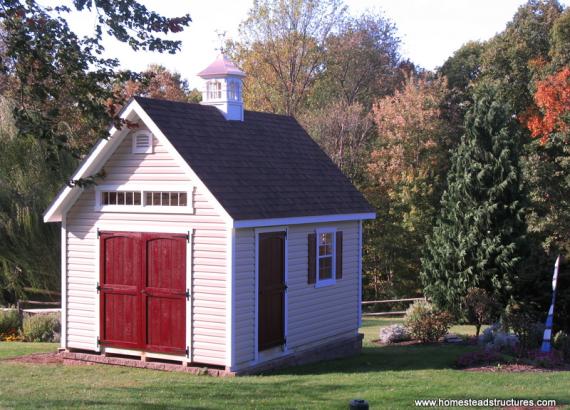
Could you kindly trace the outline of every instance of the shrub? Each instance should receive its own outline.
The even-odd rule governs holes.
[[[463,304],[466,316],[470,323],[474,324],[476,327],[476,336],[479,336],[481,327],[483,324],[492,322],[497,314],[498,306],[496,302],[484,289],[478,288],[470,288],[467,292],[466,296],[463,299]]]
[[[538,317],[534,309],[529,306],[519,303],[511,301],[506,308],[502,319],[504,328],[512,330],[517,337],[519,338],[520,348],[525,350],[538,348],[541,344],[543,338],[544,326],[542,323],[537,321]]]
[[[60,321],[57,314],[39,314],[25,317],[23,321],[22,334],[24,341],[33,342],[56,342],[59,340],[60,326]]]
[[[527,352],[526,356],[530,359],[530,363],[535,365],[539,367],[551,369],[560,367],[564,365],[561,352],[553,351],[546,353],[539,350],[534,350]]]
[[[410,306],[406,312],[405,319],[405,326],[408,330],[413,338],[417,339],[424,343],[436,342],[446,334],[451,324],[452,317],[449,313],[436,310],[429,302],[423,301],[419,301]]]
[[[553,339],[553,346],[561,352],[565,361],[570,362],[570,338],[567,333],[563,331],[558,331],[555,335]]]
[[[17,331],[20,327],[21,323],[19,314],[17,310],[8,310],[4,311],[0,311],[0,336],[5,335],[11,334]]]
[[[382,328],[380,331],[380,341],[385,344],[402,342],[411,340],[411,336],[408,331],[406,327],[400,324],[395,324],[390,326]]]

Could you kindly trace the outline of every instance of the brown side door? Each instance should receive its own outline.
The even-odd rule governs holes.
[[[285,293],[286,289],[285,280],[285,232],[272,232],[259,234],[258,267],[259,293],[258,298],[258,350],[262,351],[285,343]]]

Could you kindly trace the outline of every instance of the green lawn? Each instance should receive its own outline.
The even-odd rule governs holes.
[[[365,345],[363,354],[354,358],[283,370],[272,375],[240,377],[223,379],[204,376],[107,366],[82,366],[34,365],[0,362],[0,408],[25,408],[48,407],[66,408],[87,407],[110,408],[194,408],[198,409],[263,408],[303,408],[346,409],[350,399],[359,397],[367,399],[373,408],[414,408],[414,399],[431,398],[509,398],[556,399],[561,404],[570,404],[570,372],[533,374],[475,373],[455,370],[451,367],[455,357],[471,348],[460,346],[430,346],[378,347],[370,342],[377,337],[380,326],[393,322],[384,318],[364,321]],[[56,345],[0,343],[0,357],[7,357],[29,352],[55,349]],[[473,328],[462,327],[451,329],[458,333],[472,332]]]

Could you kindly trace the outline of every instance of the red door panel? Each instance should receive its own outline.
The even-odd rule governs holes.
[[[186,258],[186,238],[181,235],[166,235],[148,234],[145,239],[146,245],[146,265],[145,286],[143,292],[144,313],[146,317],[146,340],[147,350],[175,353],[184,353],[186,345]]]
[[[140,234],[132,233],[102,233],[101,238],[101,255],[100,259],[101,283],[101,340],[102,344],[123,347],[137,348],[141,346],[140,339],[142,332],[142,325],[139,319],[141,314],[139,298],[140,290],[141,262]]]
[[[100,258],[101,282],[101,343],[107,346],[120,347],[175,354],[184,354],[186,347],[186,240],[185,235],[134,233],[116,233],[106,232],[101,234],[101,254]]]

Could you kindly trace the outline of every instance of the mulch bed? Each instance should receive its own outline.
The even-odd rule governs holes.
[[[64,361],[64,359],[61,355],[56,352],[51,352],[47,353],[37,353],[5,359],[0,360],[1,361],[11,363],[43,364],[55,364],[78,365],[92,365],[92,363],[75,361]]]
[[[570,371],[570,366],[566,365],[561,367],[551,368],[544,368],[532,365],[524,364],[501,364],[501,366],[493,365],[485,365],[467,368],[463,369],[464,371],[477,372],[486,372],[509,373],[524,373],[522,372],[535,373],[555,372],[564,371]]]

